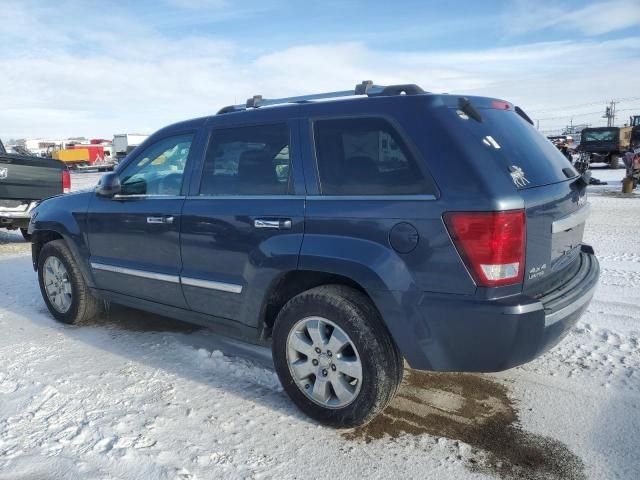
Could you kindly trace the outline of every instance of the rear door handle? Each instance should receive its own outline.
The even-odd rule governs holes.
[[[259,218],[254,220],[254,227],[258,229],[291,229],[292,223],[290,219],[269,219]]]
[[[174,216],[155,216],[153,217],[147,217],[147,223],[150,224],[173,224],[174,220]]]

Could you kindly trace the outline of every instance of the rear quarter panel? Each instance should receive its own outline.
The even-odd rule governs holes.
[[[489,157],[478,162],[464,162],[470,153],[465,144],[455,141],[437,116],[449,108],[431,104],[434,100],[428,97],[418,99],[408,96],[373,98],[363,101],[351,101],[346,109],[345,104],[331,103],[301,107],[302,115],[310,118],[301,122],[304,172],[308,192],[305,231],[299,268],[310,269],[343,269],[339,273],[354,279],[366,288],[391,291],[413,290],[466,295],[474,295],[476,287],[453,245],[442,220],[442,213],[453,210],[496,210],[522,208],[523,202],[514,189],[507,171],[498,176],[495,169],[482,168],[482,164],[495,163]],[[319,119],[358,116],[374,116],[389,119],[399,131],[435,185],[433,199],[422,199],[393,196],[383,198],[361,197],[321,196],[316,165],[312,121]],[[417,230],[419,238],[417,247],[409,253],[399,253],[391,248],[389,236],[393,227],[401,222],[409,223]]]

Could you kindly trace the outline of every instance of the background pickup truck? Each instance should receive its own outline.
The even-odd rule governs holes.
[[[29,240],[27,229],[31,211],[39,201],[49,197],[68,192],[70,188],[70,177],[68,169],[64,163],[49,158],[7,153],[0,140],[0,228],[15,229],[20,229],[25,239]]]

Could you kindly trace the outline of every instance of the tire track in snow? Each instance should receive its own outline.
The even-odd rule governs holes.
[[[640,271],[629,270],[608,268],[601,268],[600,285],[606,285],[619,286],[629,288],[640,287]]]
[[[632,332],[624,334],[605,328],[594,327],[589,323],[580,322],[572,330],[571,334],[557,347],[534,361],[518,368],[539,373],[548,373],[552,376],[561,376],[582,381],[589,379],[596,382],[599,386],[607,388],[613,386],[619,389],[634,392],[640,392],[640,332]]]
[[[615,254],[596,255],[599,261],[603,262],[607,262],[611,261],[629,263],[629,262],[634,263],[640,263],[640,254],[632,253],[613,253]]]

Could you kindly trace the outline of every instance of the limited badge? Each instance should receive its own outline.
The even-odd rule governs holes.
[[[524,171],[519,167],[514,165],[509,168],[510,174],[513,181],[516,186],[520,188],[525,186],[531,182],[525,177]]]
[[[540,277],[544,275],[547,267],[546,263],[543,265],[531,268],[529,272],[529,279],[531,280]]]
[[[0,168],[0,179],[6,179],[8,175],[8,168]]]

